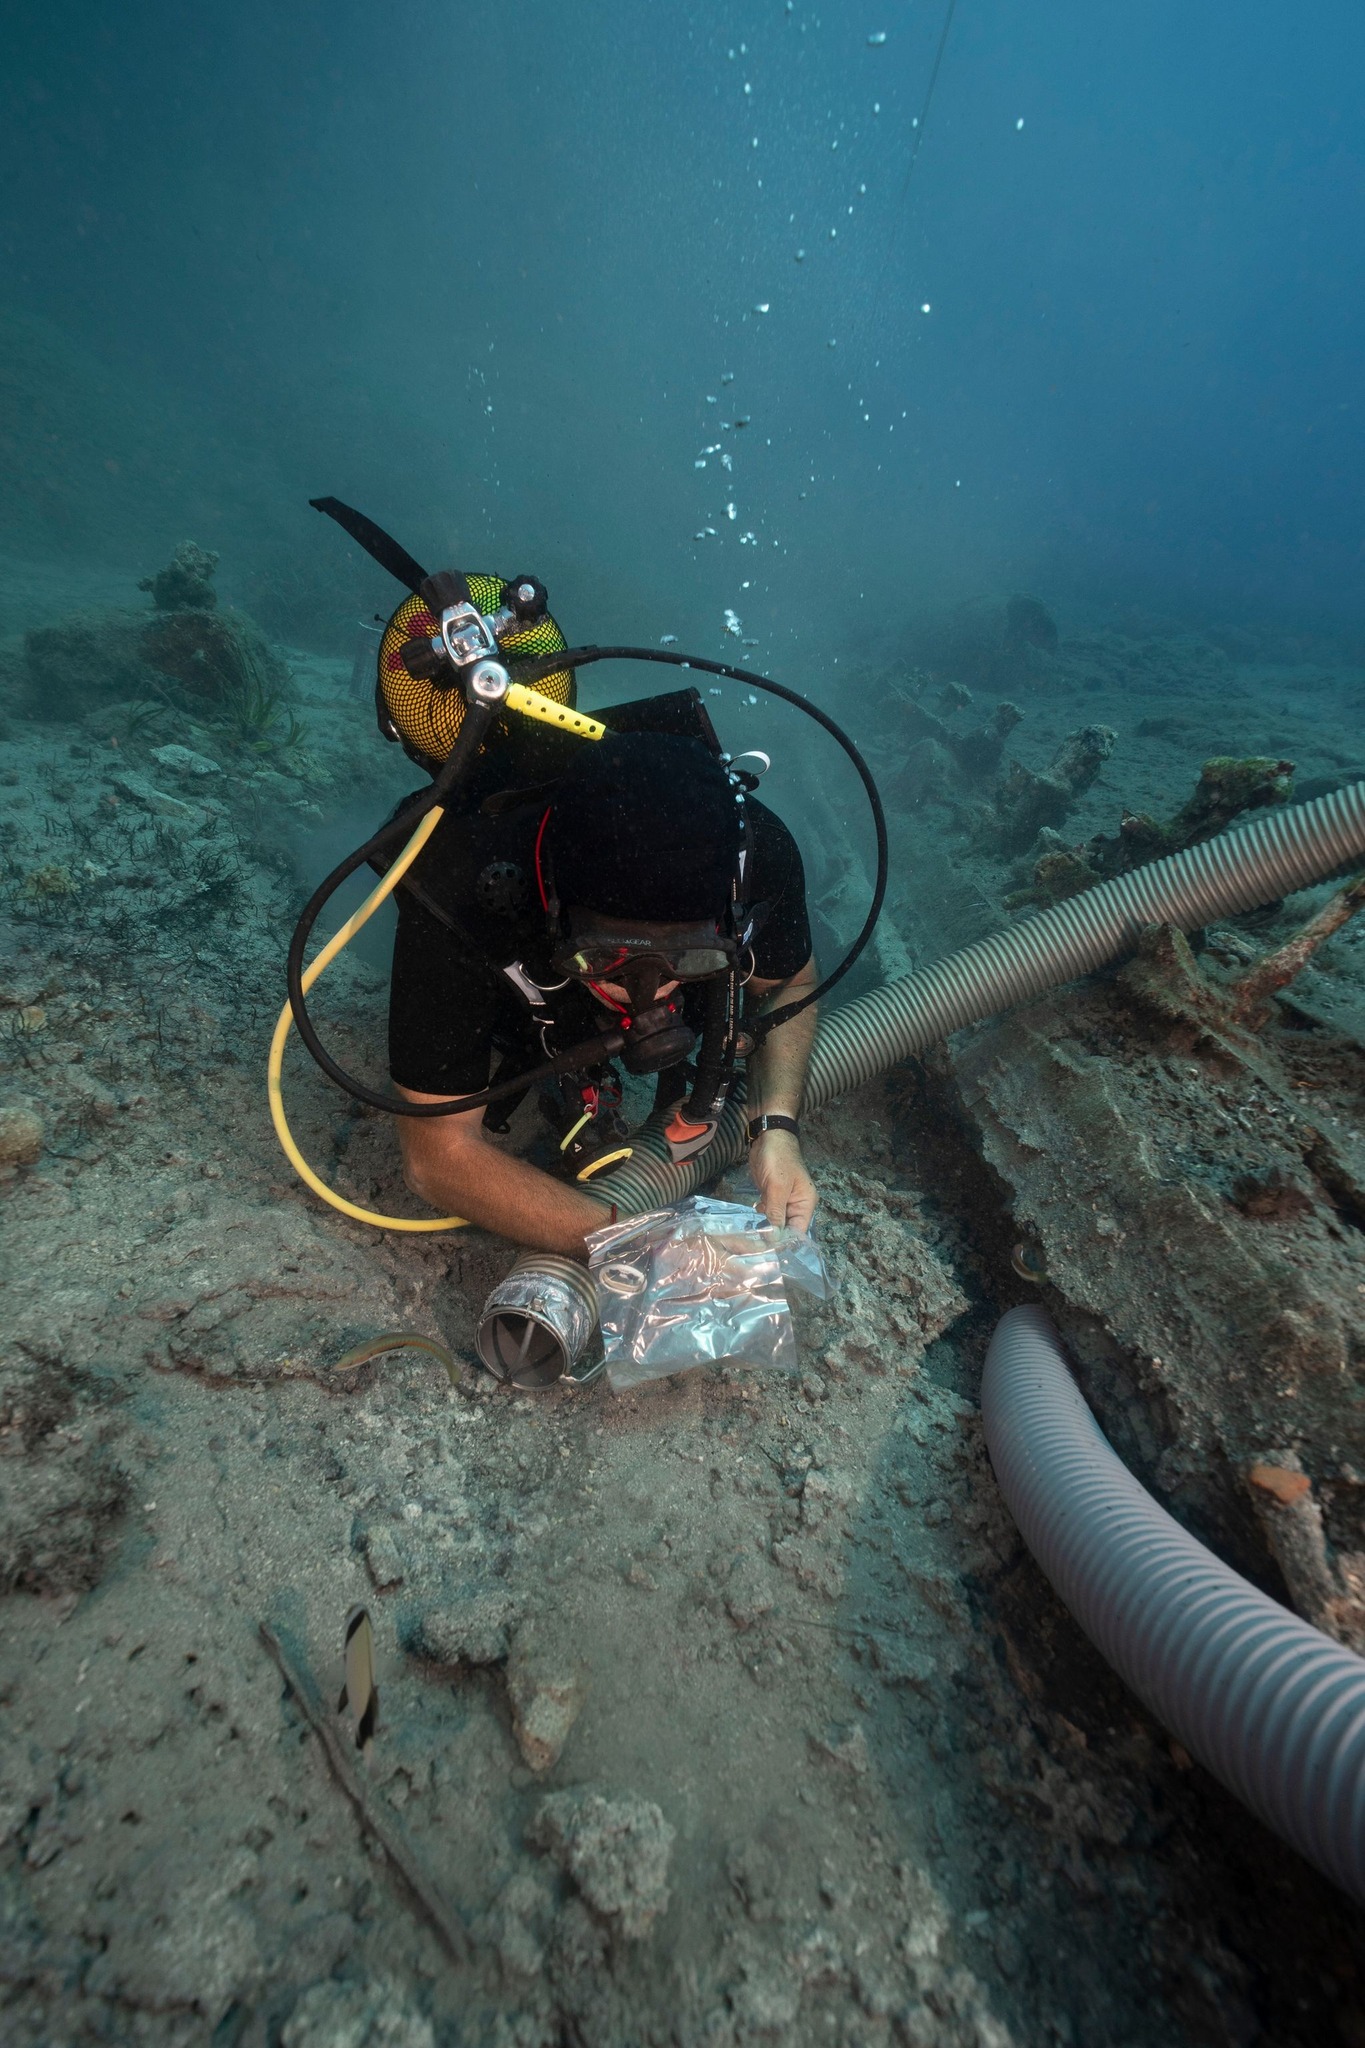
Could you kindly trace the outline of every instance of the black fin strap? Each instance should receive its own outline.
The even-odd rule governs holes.
[[[416,595],[428,574],[399,543],[360,512],[332,496],[309,500],[311,506],[337,522],[378,564]]]

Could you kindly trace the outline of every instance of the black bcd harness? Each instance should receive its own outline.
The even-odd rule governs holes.
[[[528,621],[515,609],[516,589],[501,579],[428,576],[406,550],[362,514],[331,497],[309,501],[340,524],[379,563],[428,607],[444,602],[447,585],[457,584],[481,606],[484,587],[501,608],[483,623],[498,633],[514,682],[558,688],[581,668],[609,658],[641,660],[732,678],[790,703],[820,724],[849,757],[866,791],[876,832],[878,863],[873,899],[861,931],[835,968],[814,989],[766,1014],[741,1036],[737,973],[717,974],[704,984],[707,1013],[691,1099],[669,1124],[669,1146],[675,1157],[686,1157],[708,1144],[730,1088],[737,1056],[751,1052],[768,1033],[819,999],[847,973],[870,939],[886,892],[888,855],[885,821],[876,785],[856,746],[829,715],[794,691],[752,671],[667,649],[616,646],[567,649],[548,615]],[[431,762],[385,719],[381,676],[378,694],[382,728],[434,771],[432,785],[333,870],[314,893],[296,925],[288,956],[289,1003],[301,1038],[319,1065],[352,1096],[395,1114],[420,1117],[463,1113],[523,1094],[539,1080],[584,1070],[619,1052],[634,1071],[661,1071],[664,1059],[636,1065],[622,1030],[603,1032],[532,1069],[451,1102],[413,1103],[370,1088],[343,1070],[324,1048],[307,1013],[301,981],[307,942],[321,909],[345,879],[366,863],[385,869],[398,844],[433,805],[447,803],[471,758],[472,728],[450,746],[448,759]],[[689,689],[615,708],[615,716],[630,715],[616,730],[677,730],[672,721],[685,714],[691,731],[725,759],[697,690]],[[730,910],[733,937],[740,938],[748,840],[740,854]],[[403,667],[415,680],[426,663],[411,641],[402,646]],[[515,580],[535,602],[546,603],[543,585],[530,578]],[[661,1023],[649,1010],[630,1017],[632,1026]],[[509,807],[521,793],[505,792],[487,801]],[[478,878],[494,889],[500,878],[481,869]],[[539,632],[546,651],[530,653]],[[595,714],[611,728],[613,713]],[[735,775],[736,783],[752,785],[753,778]],[[516,659],[519,642],[529,658]],[[644,1029],[635,1044],[643,1054]]]

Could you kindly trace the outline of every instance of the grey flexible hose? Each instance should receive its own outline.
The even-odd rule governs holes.
[[[1123,1680],[1184,1747],[1275,1832],[1361,1903],[1365,1903],[1365,1661],[1263,1594],[1211,1554],[1154,1501],[1113,1452],[1073,1380],[1055,1330],[1043,1310],[1028,1305],[1008,1311],[997,1327],[987,1355],[981,1397],[986,1443],[1002,1493],[1029,1548],[1065,1605]]]
[[[1227,833],[1103,883],[821,1016],[804,1093],[804,1108],[815,1109],[966,1025],[983,1020],[1116,960],[1133,949],[1145,925],[1168,922],[1189,930],[1290,894],[1365,856],[1365,784],[1363,780],[1305,805],[1268,808]],[[592,1190],[627,1214],[662,1207],[689,1194],[744,1156],[745,1138],[743,1105],[728,1104],[713,1143],[693,1160],[673,1164],[657,1124],[636,1135],[632,1158],[594,1181]],[[501,1287],[486,1303],[480,1333],[480,1354],[493,1366]],[[569,1290],[569,1323],[577,1324],[582,1302],[592,1300],[592,1284],[583,1268],[572,1279],[556,1278]],[[546,1270],[546,1255],[531,1253],[519,1260],[503,1285]]]

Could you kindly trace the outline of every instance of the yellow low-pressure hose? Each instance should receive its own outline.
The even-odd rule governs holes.
[[[356,1205],[329,1188],[304,1158],[288,1126],[282,1098],[282,1071],[285,1047],[293,1022],[291,1006],[286,1000],[274,1030],[268,1064],[268,1096],[273,1125],[281,1147],[298,1175],[319,1197],[350,1218],[376,1227],[412,1232],[444,1231],[465,1227],[467,1220],[452,1216],[416,1219],[385,1215]],[[404,849],[360,908],[345,922],[303,973],[303,988],[306,995],[324,971],[389,896],[416,859],[442,819],[444,810],[438,805],[425,813]]]
[[[390,1216],[362,1208],[331,1190],[304,1158],[289,1128],[282,1100],[282,1071],[285,1047],[293,1022],[292,1007],[286,1000],[274,1030],[268,1064],[268,1097],[273,1125],[281,1147],[300,1178],[322,1199],[349,1218],[378,1227],[410,1232],[442,1231],[466,1227],[468,1220],[452,1216],[419,1219]],[[405,847],[363,904],[342,926],[303,973],[302,985],[305,996],[319,977],[394,890],[440,823],[445,811],[439,804],[425,813]],[[600,721],[560,705],[529,686],[512,684],[506,694],[507,709],[596,741],[604,737],[607,729]],[[629,1155],[629,1147],[597,1163],[579,1178]]]

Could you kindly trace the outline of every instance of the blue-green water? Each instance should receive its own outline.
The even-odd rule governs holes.
[[[1349,7],[1193,11],[1167,0],[1133,14],[1074,5],[1027,14],[990,0],[957,8],[910,187],[906,175],[944,17],[935,6],[744,6],[355,5],[8,9],[0,174],[4,546],[18,556],[146,568],[186,532],[224,554],[224,584],[288,637],[338,644],[357,601],[388,594],[305,509],[306,497],[333,490],[392,526],[418,555],[539,566],[579,637],[674,632],[713,648],[730,605],[772,661],[813,681],[921,606],[1015,585],[1075,604],[1358,629],[1362,453],[1359,407],[1362,24]]]
[[[1093,978],[811,1114],[804,1131],[835,1294],[801,1326],[801,1375],[687,1374],[646,1402],[588,1389],[517,1400],[476,1368],[474,1322],[511,1252],[489,1233],[377,1233],[317,1202],[278,1152],[263,1085],[289,930],[311,888],[421,777],[374,728],[372,627],[401,591],[307,500],[334,493],[386,527],[427,566],[539,573],[571,641],[659,642],[768,671],[844,721],[882,783],[892,844],[887,911],[846,995],[1008,925],[1023,911],[1253,805],[1334,788],[1365,771],[1360,266],[1365,28],[1356,9],[948,5],[530,5],[9,7],[0,85],[0,1068],[0,2035],[26,2048],[136,2041],[144,2048],[900,2048],[1305,2048],[1365,2041],[1357,1912],[1204,1774],[1110,1673],[1031,1563],[991,1475],[976,1404],[987,1333],[1021,1294],[1054,1310],[1101,1421],[1144,1485],[1240,1570],[1346,1644],[1363,1647],[1365,939],[1348,921],[1276,1001],[1248,1005],[1245,979],[1332,901],[1339,879]],[[800,839],[822,963],[859,927],[872,879],[868,817],[849,765],[792,709],[707,678],[705,702],[727,744],[774,754],[763,794]],[[375,1854],[257,1633],[267,1619],[330,1708],[346,1614],[370,1606],[383,1711],[362,1788],[471,1945],[460,1965]],[[390,1118],[352,1106],[291,1049],[284,1094],[302,1152],[351,1204],[414,1216]],[[385,1075],[386,912],[313,997],[327,1044],[373,1084]],[[186,540],[216,555],[217,606],[159,609],[145,586]],[[338,1388],[336,1359],[403,1328],[440,1339],[464,1377],[399,1352]],[[588,706],[677,681],[672,671],[586,669]],[[510,1146],[547,1145],[529,1104]]]

